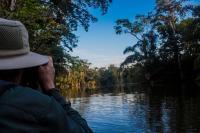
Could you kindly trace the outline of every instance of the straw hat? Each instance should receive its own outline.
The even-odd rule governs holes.
[[[28,33],[25,27],[21,22],[17,21],[9,20],[0,18],[0,70],[4,70],[19,69],[33,67],[42,65],[48,63],[48,57],[30,51],[28,35]]]

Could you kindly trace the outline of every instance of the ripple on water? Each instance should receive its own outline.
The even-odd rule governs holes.
[[[88,123],[95,133],[158,133],[162,132],[164,133],[177,132],[185,132],[200,133],[200,115],[198,115],[200,111],[200,97],[187,99],[175,97],[164,97],[142,94],[127,94],[123,93],[115,94],[109,93],[111,94],[96,94],[89,97],[77,98],[71,98],[72,107],[79,111],[82,116],[88,121]]]

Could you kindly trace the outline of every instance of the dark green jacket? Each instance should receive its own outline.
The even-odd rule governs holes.
[[[78,112],[72,109],[69,102],[66,102],[59,92],[55,89],[44,94],[36,90],[19,86],[0,80],[0,133],[91,133],[92,131],[88,126],[86,121],[80,116]]]

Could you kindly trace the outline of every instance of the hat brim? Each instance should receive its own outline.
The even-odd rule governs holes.
[[[0,70],[5,70],[20,69],[34,67],[42,65],[47,64],[49,60],[48,57],[48,56],[41,55],[33,52],[29,52],[29,53],[24,55],[12,57],[0,58]]]

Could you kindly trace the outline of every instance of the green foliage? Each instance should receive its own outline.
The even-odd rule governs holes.
[[[78,38],[74,33],[78,27],[83,27],[87,32],[91,23],[97,21],[97,18],[90,14],[89,9],[92,8],[97,8],[101,10],[104,15],[107,11],[108,7],[112,1],[110,0],[59,0],[1,0],[0,5],[0,17],[9,19],[18,20],[22,22],[26,27],[29,33],[29,39],[31,51],[37,52],[43,54],[53,56],[54,64],[56,68],[57,77],[56,82],[57,86],[61,89],[64,95],[66,94],[66,90],[75,90],[94,89],[96,88],[96,78],[97,74],[96,70],[88,68],[90,64],[85,61],[75,57],[72,57],[69,53],[69,51],[73,51],[73,48],[77,46]]]
[[[29,33],[29,38],[30,46],[32,51],[47,55],[49,55],[53,56],[56,68],[60,70],[59,68],[63,68],[65,63],[65,58],[69,58],[69,57],[65,51],[63,46],[61,45],[61,41],[64,34],[68,34],[67,29],[64,25],[57,23],[50,13],[49,11],[50,9],[46,6],[41,5],[37,0],[18,0],[15,7],[15,10],[9,10],[8,5],[6,6],[1,6],[0,11],[0,16],[5,18],[19,20],[24,23]],[[69,39],[73,39],[73,42],[76,42],[76,38],[72,37]],[[69,47],[73,47],[75,46],[69,44],[68,48]],[[65,37],[69,38],[70,34]]]
[[[89,13],[88,8],[99,8],[101,9],[103,14],[105,14],[107,11],[108,7],[112,1],[110,0],[77,0],[79,1],[73,0],[75,1],[69,0],[41,0],[42,3],[47,6],[51,9],[51,12],[55,14],[54,17],[55,17],[57,22],[60,23],[62,23],[69,27],[72,31],[77,29],[78,25],[80,24],[86,29],[84,30],[88,30],[89,24],[92,21],[96,21],[97,19]]]
[[[70,90],[76,91],[79,92],[83,91],[87,89],[91,89],[93,90],[97,88],[96,83],[96,72],[93,68],[92,70],[89,66],[91,64],[84,60],[80,60],[79,58],[75,58],[74,56],[73,63],[68,70],[64,72],[60,73],[59,74],[56,79],[56,84],[59,89],[60,87],[61,92],[65,95]]]
[[[152,12],[150,12],[146,15],[137,15],[132,23],[129,19],[121,19],[117,20],[115,28],[116,34],[121,34],[123,33],[132,35],[138,41],[133,45],[128,47],[124,50],[124,54],[130,54],[121,65],[125,69],[130,69],[130,71],[127,70],[124,72],[137,75],[139,70],[142,74],[143,73],[140,77],[147,80],[153,80],[160,79],[167,80],[161,77],[176,77],[181,80],[186,80],[190,77],[192,78],[194,59],[199,56],[200,48],[200,28],[199,30],[200,24],[199,14],[200,6],[189,5],[187,2],[190,0],[156,0],[156,6]],[[137,78],[132,77],[136,82]],[[194,66],[199,66],[197,62]],[[134,66],[130,68],[129,66]],[[167,68],[171,68],[170,70]]]
[[[105,90],[105,89],[110,90],[117,89],[119,86],[121,82],[120,81],[120,72],[119,68],[113,65],[111,65],[107,68],[99,68],[97,72],[98,72],[97,81],[97,83],[98,87]]]
[[[78,1],[64,0],[19,0],[15,1],[11,0],[1,0],[0,5],[0,17],[10,19],[19,20],[24,23],[28,30],[29,34],[31,50],[39,53],[53,56],[54,62],[58,72],[63,71],[73,59],[66,51],[72,51],[75,46],[76,48],[78,40],[77,37],[74,33],[79,25],[83,27],[87,31],[91,22],[95,22],[97,19],[89,13],[88,9],[89,7],[96,8],[100,8],[102,11],[102,13],[106,13],[108,7],[111,1],[109,0],[102,0],[88,1],[82,0]]]

